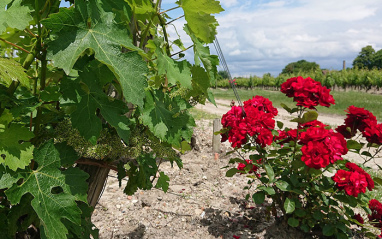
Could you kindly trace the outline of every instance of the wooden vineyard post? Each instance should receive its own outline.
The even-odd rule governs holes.
[[[95,207],[98,201],[101,196],[106,183],[106,182],[110,169],[92,165],[83,165],[81,164],[77,166],[84,171],[89,174],[88,183],[89,186],[88,191],[88,195],[87,199],[90,206]]]
[[[218,135],[215,135],[214,133],[218,131],[220,131],[221,127],[221,120],[219,118],[215,118],[217,119],[214,119],[213,124],[213,140],[212,144],[213,148],[213,151],[216,155],[216,153],[220,153],[221,142],[220,137],[222,136]],[[216,156],[215,157],[216,159]]]

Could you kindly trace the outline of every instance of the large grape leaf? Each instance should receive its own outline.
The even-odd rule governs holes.
[[[68,74],[81,54],[86,50],[90,48],[95,51],[95,58],[109,67],[114,72],[121,84],[124,96],[127,101],[142,107],[145,94],[143,89],[147,86],[147,80],[145,75],[148,71],[147,64],[138,53],[139,49],[133,45],[126,29],[121,28],[114,20],[114,14],[111,12],[104,12],[100,10],[103,6],[98,6],[98,1],[76,1],[76,7],[71,9],[61,8],[59,13],[51,15],[49,19],[42,21],[45,26],[50,29],[55,37],[53,41],[48,45],[48,58],[51,59],[56,66],[61,68]],[[122,47],[137,51],[122,53]]]
[[[29,80],[26,73],[25,74],[25,69],[18,63],[14,60],[0,57],[0,83],[2,83],[8,87],[12,82],[13,81],[19,81],[21,85],[25,86],[29,86]],[[1,17],[1,12],[0,15]]]
[[[202,42],[197,38],[193,32],[189,30],[189,26],[186,24],[184,28],[186,32],[190,37],[194,44],[194,60],[196,65],[200,65],[200,61],[202,63],[208,74],[209,80],[210,80],[210,84],[214,84],[216,79],[217,71],[217,65],[219,65],[219,61],[218,56],[210,54],[210,50],[208,46],[204,46]]]
[[[12,187],[21,177],[19,174],[9,170],[4,165],[0,165],[0,189],[6,189]]]
[[[206,73],[205,69],[199,66],[194,66],[191,68],[192,78],[192,90],[188,93],[189,97],[195,97],[200,103],[204,104],[206,98],[209,98],[209,94],[208,90],[210,86],[210,85],[207,73]]]
[[[33,208],[39,217],[44,238],[66,239],[67,229],[61,220],[64,218],[78,225],[81,225],[81,211],[78,207],[76,201],[82,201],[86,202],[87,183],[85,182],[89,175],[77,168],[73,168],[63,171],[61,169],[61,163],[60,154],[52,140],[42,145],[39,149],[34,149],[34,161],[39,166],[34,170],[28,168],[21,174],[24,178],[23,182],[19,185],[15,185],[5,192],[9,201],[13,204],[18,204],[25,193],[29,193],[35,198],[30,202]]]
[[[30,14],[30,10],[29,8],[25,6],[21,6],[22,0],[1,0],[0,3],[0,34],[4,32],[5,31],[7,27],[14,28],[21,30],[28,26],[30,21],[34,19],[32,17]],[[7,5],[12,2],[13,1],[12,5],[11,6],[7,8]]]
[[[157,56],[157,61],[158,73],[161,74],[165,74],[167,75],[168,83],[175,85],[178,81],[183,87],[190,88],[191,88],[191,74],[189,66],[189,64],[186,60],[179,62],[175,61],[171,58],[162,52],[161,48],[158,45],[155,52]]]
[[[180,148],[180,144],[183,139],[189,141],[191,138],[193,132],[192,127],[196,125],[193,119],[186,110],[188,107],[185,101],[178,97],[174,98],[170,98],[158,89],[153,95],[150,91],[146,93],[146,100],[143,111],[141,116],[143,123],[149,127],[153,134],[162,140]]]
[[[14,171],[20,168],[25,168],[30,162],[33,157],[32,155],[33,151],[33,145],[28,142],[34,135],[33,133],[28,130],[28,128],[18,124],[11,124],[9,128],[7,127],[0,131],[0,163],[4,164]]]
[[[124,193],[131,195],[136,192],[138,188],[145,190],[151,189],[153,185],[152,186],[151,178],[157,173],[158,169],[156,163],[156,159],[150,154],[144,154],[139,156],[136,160],[137,160],[137,165],[131,165],[131,169],[128,171],[128,175],[129,179],[124,190]]]
[[[109,98],[102,90],[101,80],[99,74],[109,70],[104,65],[100,70],[95,60],[90,65],[83,70],[79,75],[79,80],[86,85],[85,90],[80,90],[79,92],[81,99],[77,104],[77,108],[71,115],[71,119],[73,127],[77,128],[81,134],[85,139],[90,140],[94,145],[99,136],[102,128],[102,123],[100,119],[96,114],[97,109],[99,109],[100,113],[107,122],[116,129],[119,136],[127,143],[130,135],[130,130],[129,126],[131,122],[125,115],[129,110],[124,102],[120,100]]]
[[[214,16],[211,16],[211,14],[215,14],[224,11],[224,10],[220,5],[219,1],[211,0],[180,0],[176,3],[182,7],[184,12],[185,18],[192,32],[201,40],[206,43],[212,43],[215,38],[216,33],[216,28],[218,24]]]
[[[84,203],[78,203],[78,207],[80,208],[82,212],[81,219],[81,227],[79,227],[75,224],[67,220],[63,221],[66,226],[69,230],[69,233],[68,238],[91,238],[98,239],[99,237],[99,231],[91,221],[90,219],[94,208],[91,207]]]
[[[136,15],[137,14],[143,14],[155,12],[155,11],[152,0],[126,0]]]

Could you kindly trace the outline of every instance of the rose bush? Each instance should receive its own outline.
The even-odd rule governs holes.
[[[321,230],[324,236],[334,236],[338,238],[350,238],[355,232],[371,238],[381,234],[382,222],[382,203],[376,199],[372,199],[365,193],[381,185],[381,179],[377,177],[372,178],[364,169],[366,163],[374,159],[382,148],[382,125],[377,123],[376,117],[370,112],[365,109],[351,106],[347,109],[347,115],[344,124],[334,129],[317,120],[318,115],[315,107],[319,105],[327,107],[336,103],[329,90],[311,78],[293,77],[281,85],[281,91],[296,102],[296,107],[291,109],[282,103],[282,107],[291,114],[297,114],[296,118],[291,121],[297,124],[295,129],[285,128],[282,122],[276,122],[274,117],[279,113],[269,100],[261,96],[256,96],[244,103],[243,107],[233,106],[222,118],[223,129],[219,132],[222,136],[223,142],[228,140],[240,157],[232,158],[230,163],[239,165],[228,170],[226,176],[232,176],[238,173],[249,178],[248,184],[244,189],[248,190],[247,199],[251,197],[255,203],[262,204],[266,197],[271,199],[266,211],[276,217],[282,216],[285,223],[292,227],[296,227],[307,233],[316,233]],[[356,153],[365,161],[360,166],[344,158],[349,152]]]

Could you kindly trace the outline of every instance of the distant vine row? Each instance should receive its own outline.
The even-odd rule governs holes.
[[[235,81],[237,87],[242,88],[262,87],[272,89],[278,89],[282,83],[283,83],[288,79],[295,76],[310,77],[317,81],[321,82],[322,85],[332,89],[342,88],[343,89],[364,90],[375,89],[379,90],[382,86],[382,71],[375,69],[371,70],[359,69],[349,69],[347,70],[322,72],[324,71],[301,72],[296,75],[286,74],[281,74],[275,78],[269,74],[265,74],[261,77],[254,76],[248,77],[238,77]],[[221,79],[217,81],[216,87],[223,88],[229,88],[230,86],[229,81],[225,79]]]

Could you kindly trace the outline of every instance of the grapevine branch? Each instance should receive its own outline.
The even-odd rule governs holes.
[[[195,45],[192,45],[190,46],[185,49],[178,52],[174,53],[171,55],[169,56],[172,57],[178,54],[186,51],[194,46]]]
[[[170,9],[160,12],[159,14],[161,14],[177,9],[181,7],[179,6],[175,7],[174,7]],[[158,0],[158,2],[159,2],[159,1]]]
[[[0,38],[0,40],[17,48],[29,54],[31,53],[27,50],[17,45],[2,38]]]
[[[36,35],[27,28],[23,30],[27,33],[28,33],[34,37],[39,37]]]
[[[183,15],[179,17],[172,20],[165,24],[168,25],[174,22],[175,21],[180,19],[184,17],[186,15]]]
[[[104,168],[107,168],[115,171],[118,172],[118,168],[107,163],[102,161],[95,161],[90,159],[82,158],[78,160],[75,163],[79,164],[88,165],[96,166]]]

